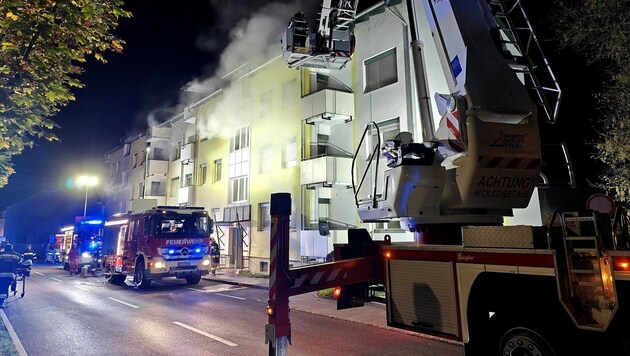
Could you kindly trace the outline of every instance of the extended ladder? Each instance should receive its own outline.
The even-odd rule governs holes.
[[[537,103],[546,117],[547,122],[553,124],[557,119],[561,97],[561,90],[535,34],[520,0],[487,0],[491,11],[499,28],[501,43],[514,60],[511,66],[528,88],[532,97]]]

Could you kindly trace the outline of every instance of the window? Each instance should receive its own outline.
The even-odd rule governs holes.
[[[365,88],[364,92],[367,93],[386,86],[397,82],[397,68],[396,49],[394,48],[368,59],[364,61],[365,73]]]
[[[216,160],[215,160],[213,164],[214,165],[213,174],[213,182],[217,182],[221,180],[222,168],[222,160],[220,159]]]
[[[130,144],[124,144],[123,152],[123,156],[125,157],[129,155],[130,154],[131,146]]]
[[[144,198],[145,196],[145,191],[144,186],[145,188],[145,184],[144,182],[140,182],[139,184],[138,182],[138,192],[139,198]]]
[[[171,197],[175,197],[178,195],[179,189],[179,178],[173,178],[172,180],[171,178],[170,195]]]
[[[162,186],[161,182],[158,182],[152,181],[150,187],[150,191],[148,195],[151,196],[160,196],[164,195],[164,194],[161,188],[162,188]]]
[[[234,152],[249,147],[249,128],[250,127],[246,126],[235,130],[230,142],[230,152]]]
[[[122,173],[122,185],[125,186],[128,184],[128,172],[126,171]]]
[[[193,174],[191,173],[187,173],[185,177],[185,187],[188,187],[193,185]]]
[[[282,101],[283,109],[293,106],[297,103],[298,92],[297,89],[297,81],[295,78],[283,84]]]
[[[272,102],[273,98],[271,90],[265,92],[260,95],[259,110],[259,117],[262,118],[270,114],[272,110]]]
[[[266,202],[264,203],[259,203],[258,228],[259,231],[263,231],[269,229],[271,225],[270,206],[270,202]]]
[[[260,166],[259,173],[267,173],[271,171],[272,167],[272,149],[271,145],[266,145],[261,148],[260,157]]]
[[[246,202],[248,198],[248,176],[241,176],[243,177],[238,177],[230,179],[230,183],[229,187],[230,191],[229,194],[230,200],[229,198],[229,203],[237,203]]]
[[[158,160],[166,160],[166,158],[164,154],[164,150],[165,149],[156,147],[152,149],[152,151],[153,159]]]
[[[293,167],[297,165],[297,151],[296,140],[295,138],[291,138],[284,143],[283,150],[283,168]]]
[[[199,185],[205,185],[207,176],[207,164],[201,164],[199,167]]]
[[[147,151],[146,149],[142,151],[142,156],[140,165],[142,166],[145,162],[147,158],[149,151]]]
[[[121,163],[120,161],[117,161],[116,166],[116,174],[119,174],[120,173]]]
[[[133,163],[132,168],[135,168],[136,167],[138,162],[137,163],[138,159],[138,154],[136,153],[134,153],[133,158]]]

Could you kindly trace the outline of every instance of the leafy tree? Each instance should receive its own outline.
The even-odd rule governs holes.
[[[124,0],[0,0],[0,188],[7,184],[9,176],[14,173],[12,158],[27,148],[33,147],[37,140],[58,140],[53,130],[57,127],[51,117],[75,98],[72,89],[84,87],[79,78],[83,70],[81,65],[92,56],[103,63],[107,62],[104,56],[107,51],[122,53],[124,42],[112,34],[121,18],[132,17],[131,13],[123,9]]]
[[[610,192],[617,200],[625,202],[630,202],[630,91],[630,0],[587,0],[579,1],[559,0],[552,16],[555,20],[558,37],[562,44],[583,55],[588,63],[602,68],[605,78],[604,89],[594,95],[601,116],[595,120],[598,139],[594,144],[595,152],[593,156],[603,163],[604,168],[600,176],[600,181],[592,184]]]

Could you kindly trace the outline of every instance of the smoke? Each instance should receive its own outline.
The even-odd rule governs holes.
[[[229,137],[235,129],[248,123],[250,119],[244,106],[240,88],[231,88],[231,81],[270,60],[281,55],[280,40],[284,30],[292,16],[300,9],[313,14],[309,19],[314,19],[313,5],[317,6],[317,1],[296,0],[289,2],[241,1],[220,2],[216,0],[211,0],[211,4],[217,8],[220,20],[205,34],[198,38],[197,46],[208,51],[221,51],[220,58],[212,76],[208,78],[199,78],[192,81],[189,87],[204,90],[205,96],[213,94],[217,96],[212,109],[198,114],[200,134],[202,138],[210,138],[218,136]],[[311,3],[309,8],[304,7],[307,2]]]

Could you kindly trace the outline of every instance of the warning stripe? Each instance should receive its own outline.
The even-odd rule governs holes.
[[[480,156],[479,155],[478,162],[480,167],[491,168],[516,169],[527,169],[525,170],[539,169],[541,161],[540,159],[534,159],[511,157]]]
[[[342,57],[346,57],[348,58],[352,55],[348,52],[342,51],[334,51],[335,56]]]
[[[270,243],[271,247],[270,256],[270,271],[269,284],[270,286],[269,291],[269,299],[274,301],[276,294],[276,282],[277,260],[277,231],[278,225],[276,217],[272,217],[271,231],[270,236],[271,240]]]
[[[461,133],[459,130],[459,113],[456,109],[452,112],[447,112],[445,116],[446,116],[446,124],[449,131],[451,137],[448,137],[448,144],[454,151],[458,152],[462,152],[466,150],[465,146],[461,140]]]
[[[347,272],[345,272],[343,268],[337,268],[330,271],[326,270],[309,273],[305,273],[301,275],[296,279],[294,281],[293,287],[297,288],[307,286],[315,285],[321,282],[321,281],[330,282],[340,281],[346,279],[348,276]]]

